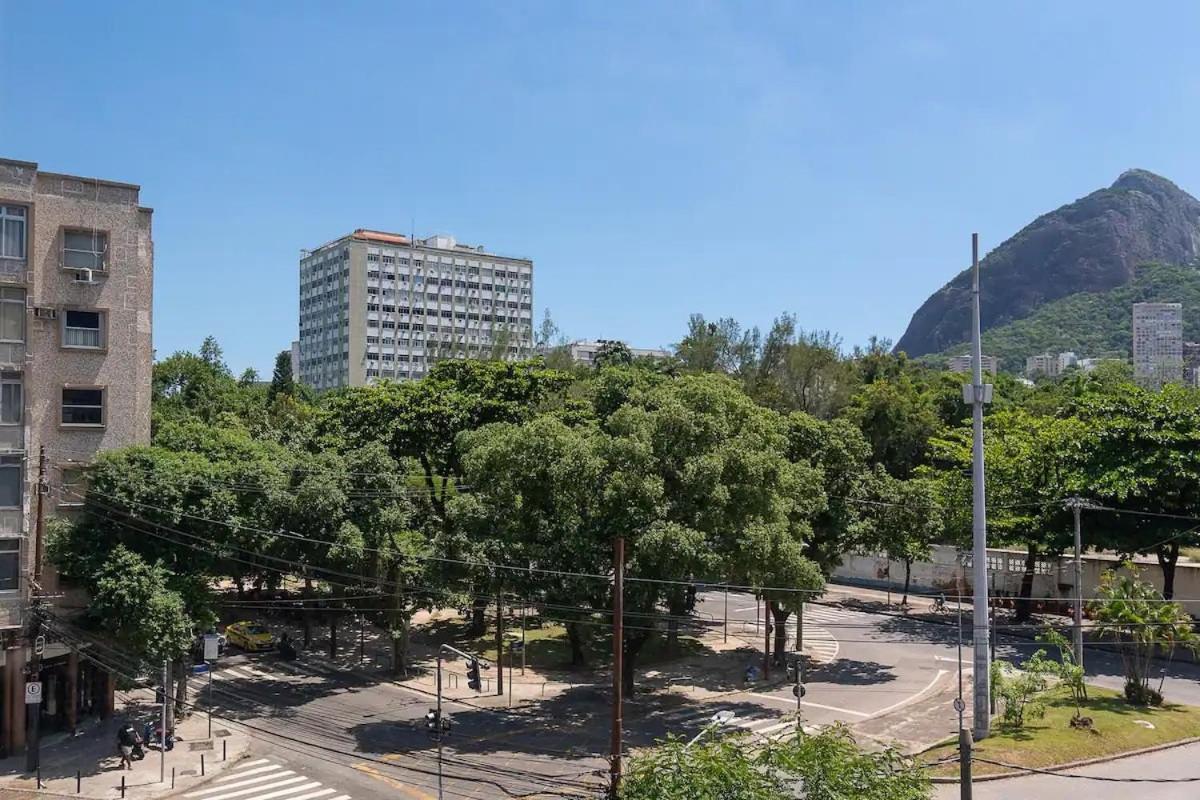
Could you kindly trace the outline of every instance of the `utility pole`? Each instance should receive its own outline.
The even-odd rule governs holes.
[[[763,677],[764,681],[769,680],[770,674],[771,644],[772,625],[771,620],[771,613],[769,604],[764,595],[764,645],[763,668]]]
[[[1084,664],[1084,657],[1082,619],[1083,615],[1082,594],[1082,557],[1081,534],[1081,511],[1086,505],[1085,501],[1077,496],[1067,499],[1067,506],[1073,510],[1074,524],[1074,587],[1073,632],[1074,654],[1077,665],[1082,668]]]
[[[972,233],[972,383],[963,386],[963,399],[972,405],[973,429],[973,555],[974,601],[973,609],[974,701],[973,733],[976,741],[990,736],[990,671],[989,648],[986,523],[986,504],[984,466],[983,406],[991,401],[993,386],[983,383],[981,331],[979,258],[978,253],[978,233]]]
[[[964,719],[965,703],[963,695],[964,687],[963,681],[962,628],[962,603],[960,590],[960,595],[957,601],[957,626],[958,694],[954,702],[954,707],[958,714],[959,729],[960,791],[960,800],[971,800],[972,794],[971,748],[972,742],[970,733],[965,727]]]
[[[614,546],[614,568],[613,625],[612,635],[613,647],[613,700],[610,754],[610,797],[615,800],[618,796],[622,771],[622,734],[623,652],[623,594],[624,572],[624,536],[617,536]]]
[[[495,642],[497,658],[497,668],[496,695],[500,697],[504,696],[503,653],[503,609],[501,592],[498,587],[496,597],[496,627]]]
[[[44,551],[44,530],[45,496],[48,490],[45,449],[43,444],[39,449],[38,477],[36,487],[35,556],[33,584],[31,589],[33,612],[30,640],[30,646],[33,656],[29,669],[31,682],[40,684],[42,648],[42,628],[40,611],[43,591],[42,586]],[[29,724],[26,742],[26,766],[28,771],[36,771],[40,766],[40,723],[41,701],[39,694],[37,702],[28,703]]]
[[[169,691],[168,687],[169,677],[169,661],[164,658],[162,676],[163,684],[161,697],[162,701],[160,712],[160,783],[165,782],[165,762],[167,727],[167,708],[169,700]]]

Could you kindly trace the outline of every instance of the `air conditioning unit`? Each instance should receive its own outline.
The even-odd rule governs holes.
[[[34,313],[34,317],[40,319],[53,320],[57,319],[57,309],[50,307],[36,307],[33,309]]]
[[[96,282],[93,270],[88,268],[83,268],[74,270],[74,282],[80,284],[95,284]]]

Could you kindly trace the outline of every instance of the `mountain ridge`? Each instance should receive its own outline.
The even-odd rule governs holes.
[[[1200,202],[1169,180],[1144,169],[1130,169],[1120,175],[1113,184],[1037,217],[988,254],[981,262],[982,327],[986,331],[1024,319],[1045,304],[1082,292],[1103,292],[1132,282],[1140,265],[1148,263],[1189,264],[1200,255]],[[915,357],[940,352],[970,338],[970,269],[965,269],[928,298],[916,312],[895,348]]]

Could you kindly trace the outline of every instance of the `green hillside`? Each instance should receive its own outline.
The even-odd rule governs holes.
[[[1001,368],[1010,371],[1022,371],[1027,356],[1045,352],[1074,351],[1080,358],[1110,355],[1130,356],[1132,347],[1132,305],[1137,302],[1181,302],[1184,307],[1184,337],[1186,341],[1200,341],[1200,268],[1162,265],[1146,265],[1138,268],[1132,282],[1103,292],[1080,292],[1043,305],[1029,317],[983,332],[983,353],[1001,358]],[[947,357],[967,352],[969,346],[965,343],[947,349],[930,360],[943,366]],[[985,286],[983,302],[987,302]]]

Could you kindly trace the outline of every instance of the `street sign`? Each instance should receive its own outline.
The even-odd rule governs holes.
[[[965,703],[961,697],[956,697],[953,702],[953,706],[956,712],[962,714],[965,710]]]
[[[797,683],[796,685],[793,685],[792,690],[793,695],[797,697],[804,697],[806,693],[806,687]]]
[[[210,670],[210,665],[206,663],[201,663],[193,665],[192,670],[192,674],[197,675],[202,675],[208,673]]]
[[[40,704],[42,697],[42,682],[27,682],[25,685],[25,704]]]
[[[219,654],[219,644],[220,638],[219,634],[213,633],[203,635],[203,659],[206,661],[213,661],[217,659]]]

